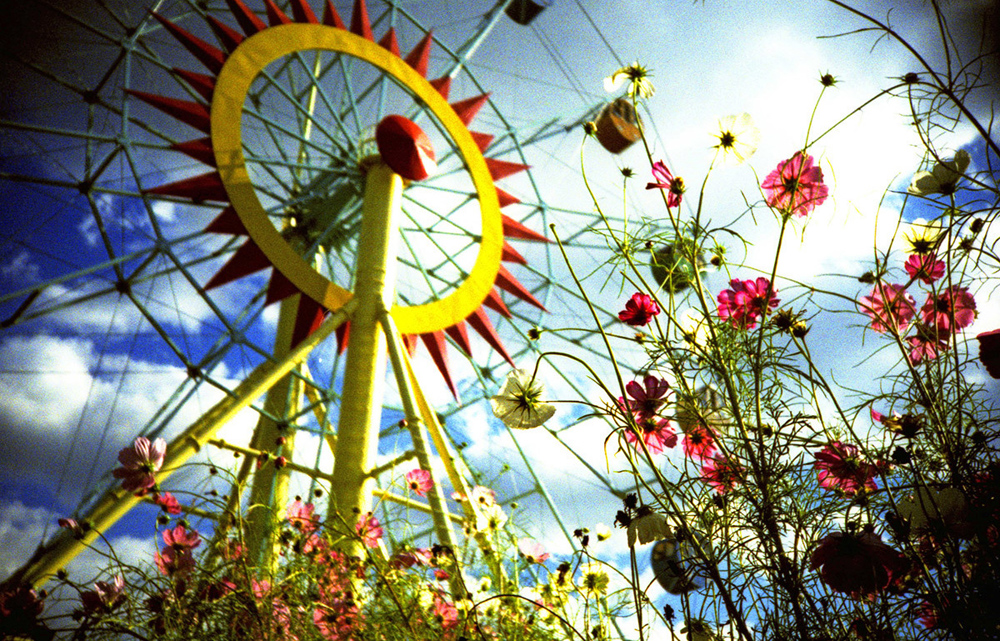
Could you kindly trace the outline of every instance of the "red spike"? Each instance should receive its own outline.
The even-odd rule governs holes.
[[[449,327],[444,330],[456,343],[460,349],[464,352],[466,356],[471,356],[471,346],[466,327],[464,322],[460,322],[455,325]]]
[[[516,238],[524,240],[543,242],[550,242],[546,237],[532,230],[521,223],[505,215],[501,214],[504,236],[508,238]]]
[[[208,101],[210,102],[213,95],[215,84],[215,77],[209,75],[197,73],[175,67],[171,71],[183,80]]]
[[[484,158],[491,175],[494,180],[498,180],[526,170],[531,166],[523,164],[504,161],[493,158]]]
[[[295,21],[299,23],[305,23],[318,24],[319,22],[315,14],[309,5],[305,0],[290,0],[290,4]]]
[[[525,265],[528,263],[524,257],[505,241],[502,247],[502,254],[501,261],[520,263],[519,264]]]
[[[216,18],[214,15],[208,15],[207,19],[211,28],[226,50],[230,53],[236,49],[245,38],[244,34],[241,34]]]
[[[240,0],[226,0],[231,12],[247,36],[251,36],[262,30],[267,28],[267,25]]]
[[[224,64],[226,56],[222,51],[193,35],[155,12],[150,13],[190,52],[202,62],[213,73],[218,74]]]
[[[400,51],[394,28],[390,28],[383,38],[379,41],[379,45],[386,49],[395,56],[399,57]]]
[[[337,344],[337,348],[338,354],[342,354],[346,351],[349,338],[350,328],[350,321],[345,321],[335,329]]]
[[[483,305],[492,309],[507,318],[511,318],[511,313],[501,298],[499,294],[495,289],[491,289],[484,300]]]
[[[424,37],[412,51],[405,57],[405,62],[422,76],[426,78],[429,64],[429,55],[432,42],[432,31],[428,31]]]
[[[447,344],[444,331],[437,331],[437,332],[421,334],[420,337],[427,348],[434,362],[456,400],[458,397],[457,390],[452,380],[449,370],[447,355]]]
[[[290,280],[275,268],[272,273],[266,294],[264,304],[266,306],[285,299],[299,291]]]
[[[502,208],[515,204],[519,204],[521,201],[517,198],[501,189],[495,187],[500,205],[498,205]]]
[[[140,99],[144,102],[205,133],[210,133],[210,115],[207,107],[199,103],[181,100],[133,90],[127,89],[127,93]]]
[[[270,266],[270,262],[263,252],[253,241],[247,240],[209,281],[205,286],[206,290],[221,286],[266,268]]]
[[[327,0],[324,10],[323,24],[341,29],[346,29],[345,25],[338,13],[331,0]]]
[[[478,132],[470,131],[470,133],[480,151],[484,153],[494,138],[493,135]]]
[[[291,347],[294,347],[318,329],[325,317],[327,310],[311,298],[303,294],[300,298],[294,327],[291,340]]]
[[[205,232],[220,233],[232,235],[249,235],[242,221],[233,206],[228,206],[222,210],[218,216],[204,229]]]
[[[146,190],[143,193],[189,199],[194,202],[215,201],[228,202],[229,198],[217,170],[207,173]]]
[[[275,26],[292,23],[292,19],[290,18],[274,4],[273,0],[264,0],[268,20],[271,26]]]
[[[471,98],[451,104],[451,106],[465,125],[469,125],[482,107],[487,101],[489,97],[490,93],[486,93],[479,96]]]
[[[547,311],[543,305],[503,266],[501,265],[495,282],[497,286],[524,301],[529,303],[542,310]]]
[[[179,143],[171,144],[171,149],[183,153],[196,160],[210,166],[215,167],[216,163],[210,137],[207,137]]]
[[[417,335],[402,335],[401,337],[404,345],[409,355],[412,357],[416,349],[417,345]]]
[[[438,92],[441,96],[447,99],[450,91],[451,80],[451,76],[442,76],[444,77],[428,81]]]
[[[374,41],[365,0],[355,0],[353,13],[352,14],[351,32],[368,40]]]
[[[493,326],[482,307],[478,307],[466,320],[476,332],[480,334],[494,350],[498,352],[512,367],[515,366],[513,361],[507,352]]]

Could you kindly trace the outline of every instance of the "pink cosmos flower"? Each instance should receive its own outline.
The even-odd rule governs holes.
[[[111,582],[98,581],[94,584],[95,590],[83,592],[80,595],[84,613],[86,615],[110,612],[125,600],[124,589],[124,578],[120,575],[116,575]]]
[[[879,333],[884,333],[892,328],[896,332],[903,332],[909,325],[915,315],[915,302],[902,285],[878,283],[870,295],[862,297],[859,301],[859,310],[871,318],[871,329]]]
[[[725,290],[718,295],[718,314],[721,319],[728,319],[734,327],[742,329],[755,328],[757,318],[771,308],[777,307],[780,301],[776,298],[777,290],[771,286],[769,279],[760,276],[756,280],[745,280],[733,279],[730,283],[730,289]]]
[[[530,539],[524,538],[518,542],[518,549],[521,555],[530,563],[534,563],[543,564],[550,558],[550,554],[546,552],[543,546],[539,543]]]
[[[117,458],[122,465],[113,471],[114,477],[122,479],[122,488],[140,495],[144,494],[156,484],[155,473],[162,467],[166,450],[166,442],[163,438],[159,438],[151,444],[147,438],[140,436],[135,439],[134,444],[130,447],[121,449]]]
[[[944,275],[946,267],[944,262],[937,259],[934,252],[924,254],[914,254],[910,255],[904,266],[907,273],[911,278],[917,278],[927,284],[931,284],[942,277]]]
[[[174,495],[168,492],[161,493],[156,493],[153,500],[166,513],[176,515],[181,513],[182,511],[181,507]]]
[[[679,177],[674,177],[670,171],[662,161],[655,161],[652,167],[652,172],[656,182],[647,183],[646,189],[662,189],[669,190],[667,197],[667,205],[669,208],[678,207],[681,203],[682,197],[685,191],[684,180]]]
[[[290,525],[295,529],[306,534],[313,531],[318,527],[318,517],[314,515],[315,507],[312,503],[302,503],[301,499],[297,497],[288,507],[286,513],[286,517]]]
[[[768,205],[788,215],[804,217],[827,199],[829,189],[823,182],[822,168],[813,165],[813,157],[800,151],[795,153],[792,158],[779,163],[776,169],[765,178],[761,185]]]
[[[714,438],[714,433],[711,428],[703,424],[699,424],[688,429],[685,434],[684,443],[684,453],[689,457],[702,460],[714,457],[717,451]]]
[[[406,480],[408,488],[417,495],[421,496],[425,496],[428,491],[433,487],[433,482],[429,471],[421,469],[414,469],[406,474]]]
[[[854,598],[873,597],[887,588],[893,580],[905,572],[907,566],[905,556],[883,543],[877,534],[864,532],[860,534],[832,533],[821,539],[812,554],[810,562],[811,568],[820,570],[820,578],[833,590],[849,594]]]
[[[189,533],[183,525],[178,525],[170,530],[164,530],[162,536],[165,544],[174,549],[180,551],[188,551],[192,550],[200,545],[201,541],[199,532],[192,530]]]
[[[426,548],[414,548],[402,551],[393,556],[390,562],[391,566],[396,569],[407,568],[413,567],[414,565],[429,566],[432,558],[432,554],[430,550]]]
[[[856,446],[835,441],[826,446],[815,455],[815,467],[818,473],[818,480],[821,487],[842,492],[850,497],[859,491],[873,491],[877,488],[874,478],[879,469],[878,465],[863,460]]]
[[[994,378],[1000,378],[1000,329],[996,329],[991,331],[980,333],[976,337],[979,342],[980,360],[986,368],[990,376]]]
[[[935,297],[930,295],[921,309],[921,315],[925,324],[930,327],[936,327],[939,334],[948,334],[956,330],[964,329],[973,323],[977,315],[976,304],[974,298],[965,287],[954,286],[940,293]]]
[[[625,309],[619,312],[618,316],[621,321],[629,325],[638,327],[647,325],[654,317],[660,313],[660,309],[654,300],[648,295],[643,293],[637,292],[626,302]]]
[[[651,416],[646,418],[636,418],[637,428],[642,431],[642,439],[651,454],[660,454],[664,448],[673,448],[677,443],[678,438],[670,421],[666,419]],[[642,449],[637,446],[638,438],[632,429],[628,428],[625,432],[626,439],[638,452]]]
[[[188,573],[196,564],[191,550],[199,546],[201,541],[199,534],[193,530],[188,532],[183,525],[178,525],[170,530],[164,530],[162,535],[165,545],[161,553],[156,553],[155,562],[161,573],[167,576],[182,576]]]
[[[921,324],[919,324],[915,335],[907,337],[906,341],[909,345],[908,361],[913,365],[917,365],[923,362],[936,359],[939,354],[948,350],[950,346],[947,333],[940,333]]]
[[[670,390],[670,384],[665,380],[648,374],[644,377],[642,385],[635,381],[631,381],[626,384],[626,393],[630,398],[626,400],[618,399],[621,405],[628,408],[638,419],[654,417],[667,401],[666,397]]]
[[[379,540],[383,536],[383,531],[377,518],[373,516],[370,511],[361,516],[355,527],[357,533],[366,547],[372,548],[377,547]]]
[[[703,465],[701,479],[715,489],[718,494],[724,494],[735,488],[743,479],[746,470],[743,466],[727,457],[717,454],[707,460]]]
[[[433,610],[432,610],[435,620],[441,625],[444,630],[449,630],[458,626],[458,610],[452,603],[441,597],[441,595],[436,593],[434,597]]]

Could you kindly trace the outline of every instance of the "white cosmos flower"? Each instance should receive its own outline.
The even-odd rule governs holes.
[[[493,413],[511,428],[525,429],[540,426],[552,417],[555,412],[555,406],[545,401],[545,390],[543,384],[526,371],[518,369],[509,374],[500,393],[490,399]]]
[[[724,162],[732,164],[741,164],[751,157],[756,151],[760,141],[761,132],[749,114],[745,113],[723,117],[719,119],[718,133],[714,134],[720,142],[715,146],[720,152],[720,159]]]
[[[925,196],[938,193],[948,195],[954,193],[958,182],[968,167],[971,159],[969,153],[964,150],[959,150],[952,160],[937,162],[931,172],[920,171],[915,174],[909,187],[908,192],[915,195]]]
[[[629,548],[634,547],[636,542],[640,544],[644,544],[656,541],[671,536],[671,529],[665,516],[651,511],[637,517],[632,520],[627,529],[627,537]]]
[[[605,90],[610,93],[619,90],[627,82],[631,82],[628,90],[630,94],[644,98],[649,98],[653,95],[655,90],[649,78],[650,73],[642,64],[635,63],[619,69],[610,76],[604,79]]]

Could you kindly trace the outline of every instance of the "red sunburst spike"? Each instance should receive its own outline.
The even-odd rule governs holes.
[[[229,198],[217,170],[207,173],[145,190],[144,193],[157,195],[170,196],[187,199],[197,203],[206,201],[223,202],[228,202]]]
[[[210,133],[210,113],[206,106],[196,102],[181,100],[133,90],[127,88],[127,93],[171,116],[205,133]]]
[[[500,265],[495,283],[497,286],[524,301],[529,303],[542,310],[547,311],[543,305],[504,267]]]
[[[432,31],[428,31],[415,48],[405,57],[405,62],[418,73],[425,78],[428,70],[430,49],[432,42]]]
[[[215,82],[215,77],[210,75],[202,74],[174,67],[172,71],[175,75],[182,79],[210,103],[214,92]]]
[[[501,261],[512,262],[524,265],[527,265],[527,261],[524,257],[505,241],[502,247],[502,252]]]
[[[428,81],[438,92],[441,96],[447,99],[450,91],[451,80],[451,76],[442,76],[444,77]]]
[[[499,202],[499,205],[501,209],[510,205],[517,204],[521,202],[518,198],[499,188],[495,187]]]
[[[478,333],[483,337],[492,348],[496,351],[513,367],[515,366],[512,359],[504,347],[497,333],[484,310],[480,307],[475,310],[466,320],[473,328]]]
[[[345,25],[331,0],[327,0],[324,9],[323,24],[341,29],[346,29]]]
[[[209,281],[204,288],[208,290],[224,285],[264,269],[271,266],[270,261],[259,247],[249,239],[241,247],[236,250],[232,256]]]
[[[337,348],[338,354],[342,354],[346,351],[350,330],[350,321],[345,321],[337,327],[335,331],[337,343]]]
[[[490,93],[485,93],[481,95],[451,104],[451,106],[465,125],[469,125],[482,107],[487,101],[489,97]]]
[[[469,131],[481,153],[485,152],[491,142],[495,137],[492,135],[479,132]]]
[[[242,221],[236,211],[234,207],[230,205],[222,210],[219,214],[204,230],[206,232],[219,233],[233,235],[249,235]]]
[[[300,298],[290,346],[294,347],[318,329],[322,323],[326,315],[326,309],[311,298],[303,294]]]
[[[501,218],[504,236],[508,238],[516,238],[524,240],[543,242],[549,242],[549,240],[544,236],[527,227],[521,223],[501,213]]]
[[[305,23],[318,24],[318,20],[315,14],[309,5],[305,0],[290,0],[290,4],[293,16],[296,22],[301,23]]]
[[[430,354],[432,359],[445,380],[446,383],[456,400],[458,399],[457,390],[450,374],[447,356],[447,342],[443,331],[421,334],[420,337]]]
[[[267,28],[267,25],[240,0],[225,0],[231,12],[243,30],[246,36],[251,36],[262,30]]]
[[[216,163],[210,137],[206,137],[171,145],[171,149],[181,152],[198,161],[209,166],[215,167]]]
[[[274,4],[273,0],[264,0],[266,12],[268,17],[269,25],[275,26],[292,23],[292,19],[288,17],[285,13]]]
[[[488,169],[493,179],[498,180],[520,172],[529,169],[529,165],[504,161],[493,158],[484,158]]]
[[[507,318],[511,318],[511,313],[501,298],[499,294],[495,289],[491,289],[484,300],[483,305],[487,306]]]
[[[394,28],[390,28],[383,38],[379,41],[379,45],[386,49],[395,56],[399,57],[400,51]]]
[[[444,330],[456,343],[466,356],[471,356],[471,345],[469,339],[467,330],[464,321],[449,327]]]
[[[267,306],[271,304],[285,299],[299,291],[291,281],[278,270],[273,270],[268,286],[265,297],[264,305]]]
[[[355,0],[350,31],[368,40],[374,41],[365,0]]]
[[[226,59],[224,52],[188,32],[155,12],[150,12],[179,42],[211,71],[217,75],[221,69]]]
[[[230,53],[236,49],[239,45],[245,39],[244,35],[238,32],[219,20],[214,16],[210,15],[206,17],[210,26],[225,49]]]
[[[403,335],[401,336],[403,344],[406,349],[408,354],[412,357],[414,354],[418,344],[417,341],[417,335],[409,334],[407,335]]]

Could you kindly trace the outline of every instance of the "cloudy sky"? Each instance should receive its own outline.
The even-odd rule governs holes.
[[[498,132],[504,121],[526,138],[534,131],[554,134],[524,150],[533,172],[500,184],[527,202],[543,201],[550,209],[546,218],[563,237],[597,222],[580,173],[580,127],[564,132],[548,123],[575,123],[608,98],[601,80],[621,65],[637,61],[650,68],[656,92],[644,107],[654,158],[663,158],[689,185],[688,207],[711,164],[718,118],[747,111],[761,129],[761,145],[748,165],[713,170],[703,211],[718,225],[734,222],[747,244],[730,247],[730,262],[747,264],[733,276],[753,277],[773,261],[777,223],[769,214],[745,217],[746,203],[760,202],[759,179],[803,145],[812,115],[812,138],[852,115],[812,147],[831,188],[831,198],[791,234],[782,251],[780,272],[799,282],[855,297],[862,293],[856,277],[872,267],[874,247],[887,248],[897,227],[903,192],[924,154],[902,99],[887,97],[867,102],[919,65],[904,48],[868,32],[830,38],[869,26],[840,8],[822,1],[603,2],[557,0],[527,28],[502,18],[468,62],[476,82],[491,93],[491,104],[473,124]],[[193,233],[195,240],[179,246],[190,272],[138,280],[132,293],[140,305],[106,288],[115,280],[96,220],[110,221],[115,250],[128,274],[148,256],[155,232],[142,206],[108,192],[90,202],[46,181],[67,181],[87,164],[86,151],[77,141],[4,124],[2,141],[13,149],[3,171],[37,178],[36,182],[1,181],[5,224],[0,261],[1,316],[8,318],[41,283],[44,314],[0,331],[0,428],[5,446],[0,454],[0,544],[5,550],[0,576],[15,569],[60,516],[69,513],[114,464],[115,455],[162,409],[171,414],[161,428],[167,437],[193,421],[262,359],[252,348],[273,341],[275,307],[239,316],[267,281],[255,276],[214,291],[207,303],[186,278],[205,283],[223,259],[199,260],[223,243],[197,234],[213,216],[209,209],[157,203],[152,214],[171,239]],[[477,342],[480,378],[467,363],[454,364],[465,407],[457,412],[446,387],[432,384],[426,392],[440,407],[471,465],[507,499],[546,486],[568,529],[612,523],[617,500],[604,484],[606,424],[577,420],[585,410],[562,404],[553,427],[567,447],[545,429],[512,435],[493,419],[481,398],[496,391],[507,365]],[[117,52],[115,46],[58,18],[32,19],[26,3],[14,2],[8,41],[15,55],[82,86],[100,83]],[[1,68],[10,90],[0,100],[3,120],[85,130],[88,110],[79,96],[6,58]],[[629,185],[624,213],[631,225],[659,218],[657,200],[643,189],[649,166],[639,146],[613,157],[590,141],[585,152],[588,179],[615,225],[624,225],[620,168],[631,167],[639,174]],[[821,368],[842,380],[863,376],[855,367],[879,346],[856,315],[830,313],[814,319],[810,339]],[[934,64],[942,63],[940,41],[925,2],[856,2],[854,6],[890,23]],[[532,323],[551,329],[588,325],[571,288],[548,292],[546,316],[509,299],[517,323],[496,323],[511,350],[525,347],[524,332]],[[444,1],[403,4],[444,42],[456,48],[478,27],[489,2]],[[613,312],[630,293],[614,271],[597,267],[608,258],[600,240],[571,254],[593,300]],[[569,547],[539,493],[521,499],[515,519],[532,536],[565,553]],[[966,57],[973,53],[986,1],[949,2],[956,43]],[[194,170],[174,157],[148,149],[134,160],[140,174],[156,185]],[[587,391],[584,372],[553,360],[541,369],[556,399],[574,398],[573,384]],[[567,274],[552,246],[517,243],[534,270],[566,283]],[[154,546],[149,509],[118,530],[121,544],[139,555]],[[983,147],[965,124],[935,141],[944,157],[963,147],[981,164]],[[1000,306],[989,287],[977,292],[980,315],[968,336],[1000,326]],[[114,20],[83,1],[63,5],[68,13],[115,32]],[[181,354],[209,365],[214,384],[191,388]],[[255,419],[249,411],[225,428],[222,438],[245,444]],[[247,330],[247,342],[226,347],[223,317]],[[317,458],[317,436],[302,437],[297,459],[311,465]],[[618,361],[626,372],[638,370],[644,362],[623,346]],[[309,362],[317,368],[336,360],[336,349],[325,344]],[[852,309],[836,297],[815,299],[830,312]],[[474,82],[465,78],[453,89],[456,99],[473,95]],[[539,344],[544,349],[572,349],[548,333]],[[825,73],[837,79],[813,112]],[[789,280],[777,286],[790,299],[803,292]],[[885,352],[866,362],[870,369],[894,362]],[[143,15],[134,7],[118,15],[127,26]],[[724,273],[708,276],[713,292],[726,285]],[[622,555],[624,540],[611,540],[607,554]],[[512,269],[531,287],[542,277]],[[382,445],[382,458],[389,458],[399,442]],[[404,51],[416,41],[399,33]],[[163,255],[148,260],[167,269]],[[997,387],[976,370],[973,378]],[[924,211],[910,204],[909,219]],[[431,369],[425,354],[417,366]],[[533,366],[527,354],[517,365]],[[230,455],[206,454],[216,462]]]

